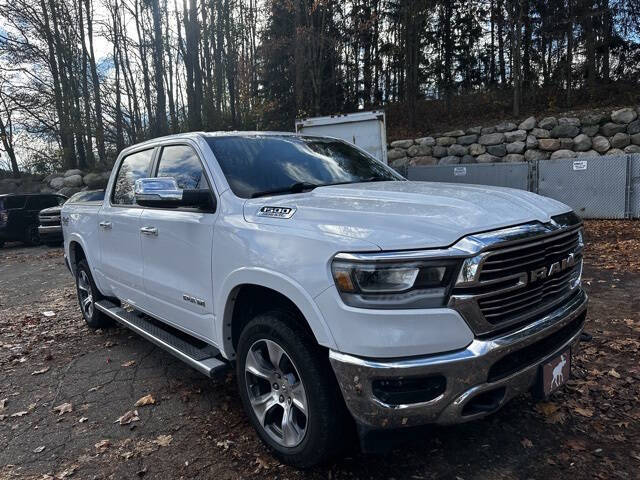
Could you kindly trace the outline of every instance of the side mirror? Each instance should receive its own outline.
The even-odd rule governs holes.
[[[145,178],[136,180],[134,191],[136,202],[140,206],[160,208],[172,208],[185,207],[200,208],[208,210],[215,210],[215,201],[209,190],[187,190],[179,189],[176,180],[170,177],[159,177],[155,178]]]

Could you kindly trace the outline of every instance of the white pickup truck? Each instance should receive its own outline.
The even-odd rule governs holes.
[[[102,203],[66,203],[62,210],[66,263],[76,279],[80,308],[89,328],[102,328],[116,320],[208,375],[235,363],[240,398],[261,439],[285,462],[302,467],[313,465],[340,451],[349,430],[358,433],[364,446],[381,431],[431,423],[452,424],[480,418],[496,411],[515,395],[530,392],[546,397],[569,377],[572,350],[578,343],[586,316],[587,298],[581,287],[583,231],[579,216],[559,202],[527,192],[503,188],[408,181],[360,149],[337,139],[278,133],[192,133],[156,139],[124,149],[117,160]]]

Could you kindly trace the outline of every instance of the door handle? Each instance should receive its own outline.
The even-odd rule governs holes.
[[[144,235],[153,236],[157,236],[158,234],[158,229],[154,227],[142,227],[141,229],[140,227],[140,232]]]
[[[99,224],[100,227],[106,230],[108,230],[112,229],[112,223],[108,221],[101,221]]]

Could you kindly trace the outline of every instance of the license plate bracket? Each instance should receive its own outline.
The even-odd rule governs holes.
[[[572,360],[571,349],[568,348],[540,365],[539,370],[537,390],[538,396],[543,398],[547,398],[566,383],[570,377]]]

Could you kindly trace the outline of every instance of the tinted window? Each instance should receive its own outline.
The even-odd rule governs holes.
[[[68,201],[68,203],[88,202],[93,201],[101,201],[104,199],[105,191],[103,190],[97,190],[91,191],[80,192],[72,196]]]
[[[26,197],[22,196],[8,196],[0,200],[0,209],[19,209],[24,208],[25,204]]]
[[[169,146],[163,147],[157,175],[159,177],[172,177],[176,180],[178,187],[185,190],[200,189],[208,189],[208,183],[199,158],[194,150],[188,146],[178,145]]]
[[[232,136],[226,137],[211,137],[207,139],[234,193],[239,197],[248,198],[269,191],[287,188],[296,183],[310,183],[316,186],[377,180],[399,180],[403,178],[389,168],[350,145],[339,140],[309,137],[285,136],[258,136],[249,137]]]
[[[134,189],[134,184],[137,179],[148,177],[148,172],[153,154],[153,149],[134,153],[124,158],[119,170],[115,183],[112,199],[113,204],[124,205],[131,205],[135,204]]]
[[[33,197],[28,197],[27,206],[26,208],[29,210],[40,210],[58,205],[58,197],[52,196],[31,196]]]

